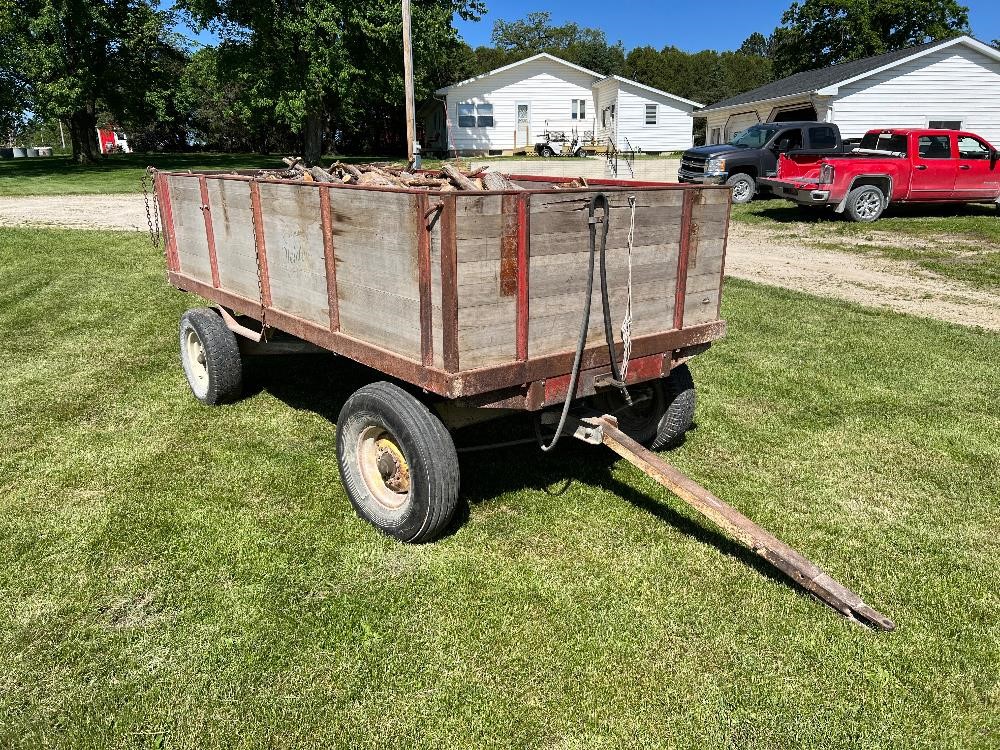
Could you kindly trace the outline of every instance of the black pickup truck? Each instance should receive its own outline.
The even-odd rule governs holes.
[[[683,153],[678,176],[681,183],[726,184],[733,188],[733,203],[747,203],[758,193],[757,179],[771,177],[776,175],[778,158],[781,154],[796,150],[806,150],[818,152],[841,152],[845,149],[837,124],[813,122],[762,123],[737,133],[729,143],[696,147]]]

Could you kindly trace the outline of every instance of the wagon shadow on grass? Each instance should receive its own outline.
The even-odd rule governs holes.
[[[614,476],[613,469],[619,459],[614,453],[601,447],[586,445],[565,435],[554,453],[544,455],[534,443],[534,427],[528,416],[514,416],[457,430],[455,435],[460,454],[462,492],[458,509],[444,536],[451,536],[462,529],[476,506],[484,505],[507,493],[532,490],[550,495],[554,503],[572,485],[582,483],[616,496],[688,537],[712,546],[774,581],[798,588],[759,557],[715,529],[680,512],[666,502],[623,482]],[[335,425],[342,407],[356,389],[385,376],[344,358],[315,354],[258,357],[247,360],[244,394],[247,398],[265,391],[295,409],[314,412]],[[468,452],[461,449],[521,439],[533,441],[523,445]]]

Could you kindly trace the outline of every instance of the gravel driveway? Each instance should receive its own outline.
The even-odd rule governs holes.
[[[732,223],[726,263],[727,275],[770,285],[970,326],[1000,330],[1000,294],[976,289],[920,269],[914,265],[857,254],[815,248],[800,240],[777,240],[766,228]],[[8,197],[0,197],[0,226],[53,226],[84,229],[147,230],[145,206],[141,195]]]

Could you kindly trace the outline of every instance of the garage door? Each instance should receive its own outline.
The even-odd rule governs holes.
[[[728,141],[737,133],[747,128],[760,122],[759,118],[755,112],[734,115],[729,118],[726,128],[726,141]]]

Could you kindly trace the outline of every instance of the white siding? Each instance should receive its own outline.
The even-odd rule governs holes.
[[[841,88],[833,106],[833,121],[838,124],[845,138],[860,137],[869,129],[883,127],[926,127],[929,119],[962,119],[964,129],[978,133],[995,145],[1000,144],[1000,63],[964,45],[938,51]]]
[[[570,131],[574,126],[581,132],[594,129],[596,109],[592,87],[596,81],[595,77],[543,58],[456,87],[446,93],[451,131],[451,148],[460,152],[486,152],[490,150],[510,150],[514,148],[532,147],[544,129],[547,120],[549,129]],[[494,128],[458,128],[457,104],[466,102],[486,102],[493,105]],[[515,143],[516,119],[516,105],[520,102],[530,103],[530,143]],[[583,122],[571,118],[572,99],[586,100],[587,116]]]
[[[596,103],[595,112],[595,137],[598,144],[606,144],[614,129],[614,124],[610,117],[610,111],[602,124],[602,112],[613,104],[617,105],[618,91],[618,82],[612,77],[601,81],[594,86]]]
[[[619,148],[627,148],[626,137],[634,149],[648,152],[653,151],[659,152],[685,150],[693,145],[693,120],[691,113],[693,107],[666,96],[621,82],[618,91],[617,122],[617,144]],[[646,104],[657,105],[656,125],[646,125]]]

